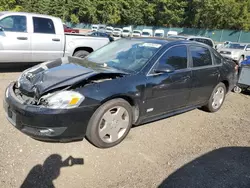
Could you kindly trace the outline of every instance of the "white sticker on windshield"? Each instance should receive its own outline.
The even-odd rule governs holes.
[[[160,48],[161,46],[161,44],[151,43],[144,43],[139,46],[142,46],[147,47]]]

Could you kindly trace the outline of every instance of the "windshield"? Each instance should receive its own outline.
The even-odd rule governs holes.
[[[151,34],[148,32],[142,32],[142,35],[149,36]]]
[[[227,48],[234,49],[244,49],[246,45],[244,44],[234,43],[230,43],[224,46]]]
[[[124,33],[128,33],[130,31],[128,30],[123,30]]]
[[[105,30],[112,31],[112,29],[110,28],[108,28]]]
[[[114,31],[120,31],[120,29],[114,29]]]
[[[140,32],[138,31],[133,31],[133,33],[140,34]]]
[[[113,42],[106,46],[90,54],[87,58],[88,61],[98,64],[103,67],[109,67],[123,71],[128,73],[135,72],[141,69],[147,62],[157,51],[161,46],[161,44],[141,41],[139,40],[134,40],[120,39],[120,40]]]
[[[155,36],[158,37],[163,37],[163,33],[155,33]]]
[[[96,29],[98,28],[94,26],[91,28]]]

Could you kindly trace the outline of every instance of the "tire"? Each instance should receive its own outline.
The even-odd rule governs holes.
[[[203,109],[209,112],[216,112],[220,109],[223,104],[225,99],[226,93],[227,92],[225,84],[221,83],[219,83],[214,89],[211,95],[207,104],[208,105],[203,106]],[[218,90],[223,90],[223,94],[221,93],[220,93],[222,97],[222,99],[218,101],[221,101],[217,103],[220,104],[216,106],[215,103],[217,102],[214,102],[214,98]]]
[[[240,87],[236,86],[233,88],[234,93],[237,93],[238,94],[242,92],[242,89]]]
[[[107,102],[102,105],[95,111],[90,120],[88,124],[86,135],[87,139],[94,145],[99,148],[109,148],[118,145],[128,134],[131,128],[133,119],[132,108],[130,104],[126,101],[122,99],[114,99]],[[121,119],[125,113],[125,118],[119,121],[115,118],[119,117],[119,115],[115,115],[119,112],[118,109],[122,109],[126,111],[122,114],[121,115]],[[117,135],[117,140],[112,141],[113,137],[109,132],[114,132],[118,132]],[[124,127],[124,129],[120,127],[121,123],[122,120],[125,126],[126,123],[126,130]],[[117,109],[117,111],[112,114],[111,112],[115,110],[113,109]],[[106,120],[107,118],[104,117],[110,117],[110,121]],[[115,117],[114,120],[111,118]],[[119,138],[119,136],[120,132],[121,134]],[[108,114],[110,115],[105,115]],[[116,130],[118,129],[119,131]]]
[[[90,52],[84,50],[80,50],[76,52],[75,52],[73,56],[81,58],[83,58],[90,54]]]

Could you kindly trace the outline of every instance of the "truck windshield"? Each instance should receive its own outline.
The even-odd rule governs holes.
[[[230,43],[225,46],[226,48],[235,49],[244,49],[246,45],[244,44],[234,43]]]
[[[148,33],[150,32],[142,32],[142,35],[147,36],[151,35]]]
[[[100,65],[101,67],[106,68],[104,67],[112,68],[123,71],[128,73],[135,72],[141,69],[147,62],[158,50],[162,45],[158,43],[146,42],[142,40],[136,40],[120,39],[92,53],[86,58],[86,60]]]

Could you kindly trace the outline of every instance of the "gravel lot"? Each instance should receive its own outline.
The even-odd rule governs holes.
[[[180,188],[187,187],[250,187],[250,109],[250,95],[229,93],[221,110],[216,114],[207,113],[197,109],[180,115],[145,125],[133,128],[126,139],[118,146],[110,149],[97,149],[86,141],[67,143],[47,143],[34,140],[15,129],[5,118],[5,114],[2,107],[2,100],[0,100],[0,169],[0,188],[20,187],[23,183],[23,187],[27,187],[27,182],[37,183],[35,187],[49,187],[53,185],[57,187],[74,187],[78,188],[89,187],[158,187],[176,187]],[[16,80],[22,69],[4,71],[0,72],[0,98],[4,98],[4,89],[11,81]],[[70,156],[83,159],[85,163],[81,165],[65,166],[62,162]]]

